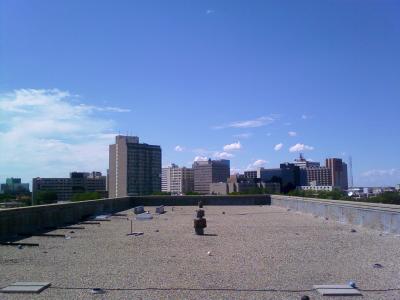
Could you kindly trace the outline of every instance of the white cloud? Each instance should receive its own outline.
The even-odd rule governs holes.
[[[272,133],[268,133],[266,134],[268,137],[272,135]]]
[[[398,169],[393,168],[391,169],[375,169],[363,172],[361,175],[363,177],[374,177],[391,176],[398,176],[400,179],[400,170]]]
[[[196,156],[194,159],[194,161],[207,161],[208,159],[208,157],[202,156]]]
[[[226,125],[223,125],[214,127],[214,129],[233,128],[252,128],[264,126],[272,123],[278,119],[279,115],[271,115],[269,116],[263,116],[252,120],[238,121],[230,123]]]
[[[208,156],[212,155],[215,151],[213,151],[203,148],[193,148],[195,149],[190,150],[194,153],[199,156]]]
[[[359,184],[369,186],[393,186],[400,183],[400,169],[398,168],[392,168],[390,169],[374,169],[366,171],[360,174],[359,183]]]
[[[223,151],[225,152],[216,152],[212,155],[216,158],[219,159],[228,159],[234,157],[234,155],[230,153]]]
[[[315,149],[314,148],[314,147],[303,144],[297,143],[297,144],[291,147],[290,147],[289,151],[292,152],[298,152],[310,150],[310,151]]]
[[[247,166],[246,170],[252,170],[256,168],[259,168],[265,166],[268,162],[268,161],[261,159],[257,159],[259,160],[256,160],[252,163]]]
[[[100,107],[75,103],[78,96],[72,95],[68,92],[55,89],[49,90],[39,89],[23,89],[0,95],[0,168],[5,176],[17,176],[29,181],[35,176],[50,177],[67,176],[70,171],[78,170],[87,171],[94,170],[105,171],[108,165],[108,145],[114,142],[115,135],[114,122],[110,120],[100,118],[97,114],[104,111],[115,112],[124,112],[129,110],[112,107]]]
[[[231,167],[230,172],[231,175],[239,174],[242,173],[242,169],[239,168]]]
[[[239,141],[231,144],[228,144],[223,147],[223,150],[227,152],[228,151],[238,150],[242,148],[242,146],[240,142]]]
[[[293,131],[289,131],[288,134],[288,135],[292,137],[297,136],[297,133]]]
[[[214,14],[215,12],[215,10],[209,9],[207,11],[206,9],[206,14],[209,15],[210,14]]]
[[[283,143],[278,143],[280,144],[276,144],[274,147],[274,150],[277,151],[281,150],[283,146]]]
[[[122,113],[125,112],[131,112],[131,110],[129,109],[122,108],[116,107],[112,107],[108,106],[103,108],[97,107],[95,108],[101,111],[120,112]]]
[[[254,163],[253,161],[253,166],[258,167],[264,166],[264,165],[268,163],[267,161],[262,159],[260,159],[256,160]]]
[[[300,117],[304,120],[308,119],[308,116],[304,114]]]
[[[252,136],[252,133],[240,133],[242,134],[237,134],[233,135],[234,138],[243,139],[248,138]]]
[[[183,147],[179,145],[178,145],[173,149],[178,152],[183,152],[184,151],[184,147]]]

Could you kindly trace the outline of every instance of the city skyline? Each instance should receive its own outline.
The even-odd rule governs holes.
[[[0,183],[9,177],[17,177],[28,183],[35,177],[62,177],[72,171],[98,170],[105,173],[108,165],[108,148],[118,133],[138,135],[144,143],[161,145],[163,153],[163,167],[173,163],[190,168],[195,158],[230,159],[233,173],[261,167],[272,168],[283,162],[292,162],[302,151],[307,159],[324,162],[326,157],[353,158],[354,186],[394,185],[400,183],[399,132],[398,112],[400,108],[400,58],[399,18],[400,4],[392,1],[332,2],[307,1],[300,3],[254,1],[250,3],[208,2],[185,4],[178,2],[151,4],[123,1],[116,5],[86,1],[77,7],[75,2],[54,3],[50,1],[2,1],[0,12],[3,45],[0,60]]]

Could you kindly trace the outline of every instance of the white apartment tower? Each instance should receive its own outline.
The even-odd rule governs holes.
[[[172,194],[185,194],[193,191],[194,187],[194,174],[192,168],[180,167],[175,164],[173,164],[170,166],[162,169],[162,192],[169,192]]]

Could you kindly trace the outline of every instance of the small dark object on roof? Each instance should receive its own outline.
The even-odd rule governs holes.
[[[99,288],[93,288],[91,291],[92,294],[104,294],[105,292],[103,289]]]
[[[43,253],[49,253],[47,251],[43,251]]]
[[[353,232],[358,232],[354,229],[351,229],[350,232],[355,233]]]
[[[134,232],[126,234],[128,236],[140,236],[144,234],[143,232]]]
[[[76,233],[74,231],[70,231],[69,233]]]
[[[198,202],[198,206],[199,208],[203,208],[203,202],[201,200]]]
[[[301,297],[301,300],[310,300],[309,296],[305,295]]]
[[[24,247],[22,245],[18,245],[17,247],[18,249],[22,249]]]
[[[325,217],[325,220],[329,220],[329,218],[327,217]]]
[[[356,283],[352,281],[349,281],[348,284],[350,287],[355,288],[356,288]]]
[[[225,214],[224,210],[222,213],[223,214]]]
[[[155,229],[155,232],[159,232],[158,228],[156,231]]]
[[[373,266],[373,268],[377,268],[378,269],[383,268],[383,265],[379,264],[380,263],[375,263]]]
[[[287,209],[287,211],[291,211],[291,209]]]

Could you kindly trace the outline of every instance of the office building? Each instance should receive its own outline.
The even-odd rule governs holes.
[[[298,189],[300,190],[304,190],[321,191],[332,191],[333,189],[333,187],[331,186],[321,186],[315,185],[312,185],[308,186],[299,186]]]
[[[304,186],[332,186],[332,176],[331,171],[329,168],[323,167],[311,167],[301,170],[306,172],[306,184],[301,184]]]
[[[228,183],[224,182],[219,182],[215,183],[211,183],[210,186],[210,190],[209,194],[216,195],[227,195],[230,193]]]
[[[282,163],[279,168],[270,168],[272,169],[258,168],[257,171],[257,177],[261,182],[268,183],[280,183],[281,192],[287,193],[289,191],[294,189],[300,185],[300,168],[294,164],[290,163]]]
[[[327,158],[326,161],[326,168],[329,168],[331,172],[332,180],[332,185],[339,188],[343,190],[347,190],[348,188],[347,164],[342,161],[342,159],[336,158]]]
[[[321,163],[317,162],[310,161],[304,158],[303,154],[300,154],[299,158],[295,159],[293,164],[296,166],[298,166],[300,169],[300,186],[305,186],[309,185],[309,182],[307,178],[307,169],[310,168],[319,168]]]
[[[21,194],[28,193],[30,192],[29,187],[29,183],[22,183],[20,178],[7,178],[5,183],[0,185],[0,193],[9,194]]]
[[[279,168],[271,168],[267,169],[263,168],[258,168],[256,172],[257,172],[257,178],[264,182],[279,181],[280,181],[281,175],[281,169]]]
[[[300,185],[300,168],[292,163],[282,163],[281,165],[280,163],[281,175],[281,191],[285,193],[286,193],[294,189],[298,186]]]
[[[166,168],[162,168],[161,188],[161,191],[164,192],[171,192],[171,176],[170,167],[164,167]]]
[[[101,172],[94,172],[90,173],[84,172],[71,172],[69,178],[34,178],[32,184],[32,195],[33,203],[36,203],[37,192],[44,191],[49,191],[57,193],[57,201],[69,201],[73,199],[74,194],[89,192],[99,192],[102,197],[107,197],[106,188],[106,176],[102,176]]]
[[[180,167],[175,164],[173,164],[170,166],[162,169],[162,192],[169,192],[174,195],[179,195],[188,193],[193,192],[194,188],[194,172],[192,168]]]
[[[320,167],[320,163],[318,162],[310,161],[305,159],[303,155],[304,154],[300,154],[299,158],[294,160],[294,165],[299,167],[300,169],[311,168],[315,168]]]
[[[257,171],[244,171],[244,177],[247,178],[257,178]]]
[[[206,161],[197,161],[193,163],[194,177],[194,191],[201,194],[210,194],[210,184],[213,183],[223,182],[227,182],[227,179],[230,175],[230,160],[212,160],[210,159]]]
[[[306,160],[300,153],[300,157],[294,161],[294,165],[300,167],[300,187],[309,186],[314,186],[310,189],[316,190],[315,186],[322,187],[318,190],[328,190],[325,187],[331,186],[331,189],[336,188],[343,190],[347,190],[348,186],[347,171],[347,166],[341,159],[335,158],[327,158],[326,163],[324,167],[320,166],[320,162],[314,162]]]
[[[139,138],[135,136],[125,136],[117,135],[115,143],[109,146],[109,197],[119,197],[141,195],[147,195],[161,191],[161,148],[157,145],[151,145],[143,143],[139,143]]]
[[[248,178],[243,175],[235,174],[237,175],[231,175],[226,182],[210,183],[210,193],[214,195],[226,195],[230,193],[243,193],[241,194],[251,193],[257,190],[263,189],[265,193],[280,193],[280,182],[264,182],[257,178]]]

